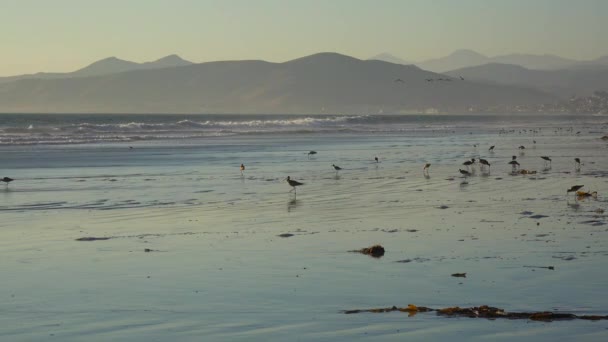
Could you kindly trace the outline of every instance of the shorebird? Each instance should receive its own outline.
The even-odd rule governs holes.
[[[522,145],[517,148],[521,150],[525,149],[525,146]]]
[[[376,163],[379,163],[379,159],[376,155],[374,158],[374,159]]]
[[[520,164],[515,160],[513,160],[508,163],[508,164],[512,165],[513,168],[516,168],[520,166]]]
[[[466,166],[468,170],[469,166],[470,166],[474,163],[474,159],[469,160],[465,161],[462,165]]]
[[[426,163],[423,169],[423,172],[428,172],[428,168],[429,169],[431,165],[430,163]]]
[[[336,171],[337,172],[341,170],[342,170],[342,168],[334,164],[332,164],[333,167]]]
[[[515,161],[517,158],[517,156],[513,155],[512,157],[512,161]]]
[[[241,163],[240,168],[241,175],[243,175],[244,170],[245,172],[245,167],[243,163],[242,165]]]
[[[471,176],[471,173],[469,171],[465,170],[459,169],[459,171],[464,177],[466,182],[467,177]]]
[[[551,160],[552,161],[550,157],[546,156],[541,156],[542,159],[545,160],[545,164],[548,160],[549,164],[551,164]]]
[[[7,187],[8,187],[8,184],[14,180],[14,179],[7,177],[2,177],[4,178],[0,179],[1,182],[5,182]]]
[[[310,151],[309,151],[307,155],[308,155],[309,159],[311,155],[313,155],[317,154],[317,152],[313,150],[312,150]]]
[[[575,192],[575,193],[579,190],[585,186],[583,185],[575,185],[573,186],[569,189],[567,190],[567,194],[570,192]]]
[[[487,160],[483,159],[480,158],[479,160],[480,164],[488,166],[489,169],[491,165]]]
[[[288,183],[293,189],[291,191],[297,192],[296,189],[297,186],[300,186],[305,184],[291,179],[290,180],[290,176],[287,176],[286,180]]]
[[[495,147],[493,144],[491,147],[490,145],[489,151],[493,151]]]
[[[580,158],[574,158],[575,164],[576,167],[579,168],[580,168],[581,164]]]

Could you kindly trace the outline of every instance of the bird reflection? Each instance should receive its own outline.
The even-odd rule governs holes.
[[[287,212],[290,212],[294,210],[300,205],[301,205],[301,201],[297,201],[297,200],[294,196],[294,198],[289,200],[287,204]]]

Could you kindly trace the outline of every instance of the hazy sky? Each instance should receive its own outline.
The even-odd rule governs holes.
[[[73,71],[102,58],[113,56],[138,62],[153,60],[174,53],[194,62],[230,59],[262,59],[270,61],[283,61],[318,52],[332,51],[366,59],[381,52],[389,52],[408,61],[415,61],[444,56],[457,49],[468,48],[490,56],[511,53],[549,53],[576,59],[591,59],[608,54],[608,19],[608,0],[212,0],[0,0],[0,75],[4,76],[41,71]]]

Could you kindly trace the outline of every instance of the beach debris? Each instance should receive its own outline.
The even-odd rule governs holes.
[[[279,237],[286,238],[295,236],[295,234],[288,233],[285,233],[277,235]]]
[[[381,258],[385,253],[385,248],[380,245],[374,245],[369,247],[360,249],[361,250],[353,250],[349,252],[353,252],[360,253],[376,258]]]
[[[110,237],[84,237],[80,238],[74,240],[76,241],[93,241],[104,240],[108,240],[112,238]]]
[[[454,273],[450,275],[453,277],[459,277],[466,278],[466,274],[468,273]]]
[[[462,308],[457,306],[437,309],[421,306],[417,306],[409,303],[407,307],[399,307],[395,306],[388,308],[356,309],[358,310],[343,310],[343,314],[352,314],[369,312],[372,313],[383,313],[396,311],[408,313],[409,318],[420,312],[436,312],[437,316],[457,317],[480,318],[485,318],[491,320],[502,318],[505,319],[526,319],[534,321],[550,322],[560,320],[573,320],[577,319],[588,320],[608,320],[608,315],[578,315],[570,313],[545,311],[535,312],[507,312],[503,309],[484,305],[477,307]]]
[[[517,172],[518,173],[522,175],[535,174],[537,174],[537,171],[533,170],[530,170],[522,169]]]
[[[579,190],[575,192],[578,199],[582,199],[590,197],[597,199],[597,191],[592,191],[594,192],[589,191],[585,191]]]

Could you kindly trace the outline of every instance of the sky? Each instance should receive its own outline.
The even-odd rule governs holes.
[[[40,72],[67,72],[79,69],[97,60],[112,56],[137,62],[151,61],[173,53],[193,62],[224,60],[257,59],[280,62],[320,52],[337,52],[363,59],[387,52],[411,62],[444,56],[458,49],[471,49],[489,56],[513,53],[551,54],[582,60],[608,55],[608,20],[604,20],[608,12],[608,0],[204,0],[0,0],[0,76]]]

